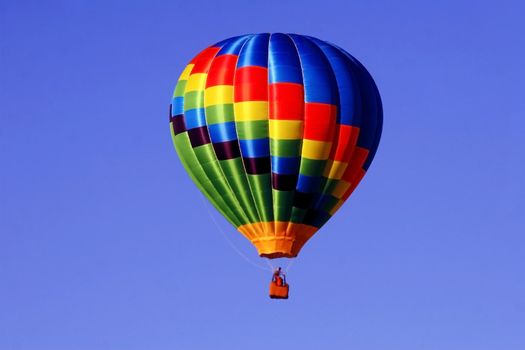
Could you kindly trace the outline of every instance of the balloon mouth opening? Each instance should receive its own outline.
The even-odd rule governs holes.
[[[277,222],[269,222],[249,224],[238,227],[238,229],[253,245],[257,250],[259,256],[270,259],[285,258],[293,258],[297,257],[302,248],[318,229],[317,227],[303,224],[297,224],[286,222]]]
[[[271,259],[284,258],[295,258],[298,254],[305,242],[297,240],[291,237],[283,236],[272,236],[268,237],[263,237],[251,240],[253,244],[256,248],[260,257]]]
[[[290,252],[273,252],[269,253],[260,253],[259,256],[262,257],[270,259],[285,258],[293,258],[297,257],[298,254],[296,252],[295,254]]]

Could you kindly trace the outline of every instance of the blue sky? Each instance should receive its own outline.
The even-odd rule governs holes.
[[[0,1],[0,350],[169,349],[257,350],[275,346],[291,349],[426,350],[521,350],[525,348],[525,197],[524,44],[523,5],[518,1],[263,1]],[[297,32],[337,43],[358,58],[373,75],[382,95],[385,116],[382,143],[368,174],[349,202],[302,251],[290,270],[291,300],[278,302],[267,299],[268,272],[253,267],[236,254],[214,224],[195,187],[185,173],[172,146],[168,124],[168,104],[179,73],[194,54],[210,44],[234,35],[255,32]],[[255,251],[218,216],[214,216],[233,244],[256,262]]]

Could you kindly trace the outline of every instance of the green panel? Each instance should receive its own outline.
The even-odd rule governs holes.
[[[274,189],[272,189],[273,197],[273,201],[275,205],[280,206],[287,207],[291,207],[293,203],[294,193],[296,191],[282,191]]]
[[[302,158],[301,160],[300,167],[300,171],[299,169],[300,174],[311,176],[322,176],[326,164],[326,160],[314,160],[306,158]]]
[[[224,174],[217,160],[213,149],[212,144],[207,144],[200,146],[193,149],[194,152],[201,165],[204,172],[215,187],[218,193],[222,196],[224,201],[228,204],[231,210],[236,213],[243,223],[248,223],[251,221],[244,211],[237,199]]]
[[[197,158],[201,164],[216,161],[216,159],[212,144],[206,144],[198,147],[193,148],[193,152],[194,151]]]
[[[338,179],[327,179],[323,191],[323,193],[333,193],[333,192],[335,189],[340,180]]]
[[[302,209],[295,207],[292,208],[292,213],[290,219],[291,222],[298,223],[302,223],[306,214],[307,210],[308,209]]]
[[[272,191],[273,195],[273,207],[275,219],[277,221],[289,221],[293,204],[294,191],[281,191],[273,189]]]
[[[230,223],[236,227],[241,226],[241,221],[238,217],[223,200],[219,194],[207,179],[207,177],[203,170],[199,165],[198,161],[192,149],[187,133],[182,133],[174,136],[173,128],[170,126],[173,142],[175,147],[183,165],[193,181],[206,197],[215,207]]]
[[[193,91],[185,93],[184,98],[184,109],[185,111],[198,108],[202,108],[204,99],[204,95],[203,91]]]
[[[272,200],[271,183],[271,179],[270,174],[262,174],[260,175],[247,175],[250,186],[251,192],[257,207],[259,215],[262,221],[273,221],[273,209]]]
[[[233,159],[218,161],[224,173],[227,180],[249,219],[252,223],[260,221],[250,190],[249,185],[242,162],[241,158],[239,157]]]
[[[217,163],[211,162],[201,163],[203,169],[210,181],[217,184],[217,189],[222,196],[227,196],[229,191],[228,185],[225,180],[220,168]],[[226,200],[227,202],[227,198],[223,198]]]
[[[324,211],[328,212],[338,203],[339,199],[333,196],[329,195],[325,195],[317,208],[321,209]]]
[[[273,211],[274,209],[274,217],[276,221],[282,221],[286,222],[290,221],[290,219],[292,208],[290,207],[284,207],[274,206]]]
[[[259,120],[261,121],[256,121],[236,122],[237,135],[239,139],[247,139],[247,140],[268,138],[269,129],[268,128],[268,120]]]
[[[218,105],[209,106],[205,108],[206,116],[206,120],[207,124],[215,124],[225,122],[234,121],[234,113],[233,104],[220,104]]]
[[[177,85],[173,94],[173,97],[180,97],[184,96],[184,92],[186,87],[187,81],[188,80],[180,80],[177,84]]]
[[[296,157],[301,155],[302,140],[278,140],[270,139],[270,151],[272,156],[285,157]]]

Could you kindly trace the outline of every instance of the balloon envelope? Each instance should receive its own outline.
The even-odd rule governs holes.
[[[276,33],[245,35],[224,40],[203,50],[184,69],[175,88],[170,109],[170,125],[174,145],[185,168],[195,183],[212,204],[257,248],[259,254],[268,258],[295,257],[308,239],[326,223],[349,197],[365,174],[374,156],[379,143],[382,126],[382,108],[379,93],[371,76],[357,60],[341,48],[315,38],[301,35]]]

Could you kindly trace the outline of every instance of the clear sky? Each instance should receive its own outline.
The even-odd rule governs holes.
[[[337,349],[376,350],[525,350],[525,100],[524,96],[525,28],[521,1],[178,1],[0,1],[0,350],[183,350]],[[255,32],[297,32],[337,43],[358,58],[372,72],[382,95],[384,107],[383,139],[367,177],[342,209],[305,248],[289,272],[292,299],[282,302],[267,299],[269,272],[255,268],[234,252],[208,215],[199,194],[178,161],[169,133],[168,106],[178,75],[194,54],[212,43],[234,35]],[[258,261],[254,250],[216,215],[233,244],[254,261]]]

